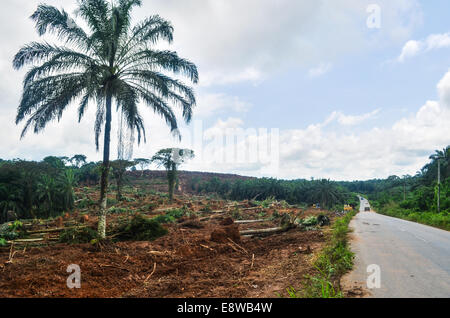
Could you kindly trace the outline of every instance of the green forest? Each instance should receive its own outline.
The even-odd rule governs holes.
[[[438,150],[428,158],[431,160],[413,176],[408,175],[400,176],[391,176],[386,179],[377,179],[366,181],[344,182],[340,182],[341,185],[351,191],[366,195],[371,204],[377,212],[383,214],[450,230],[450,145],[442,150]],[[440,169],[440,183],[438,183],[438,177]],[[438,205],[438,196],[439,198],[439,208]]]
[[[80,183],[96,185],[99,181],[99,177],[100,169],[98,164],[94,163],[86,163],[86,156],[79,155],[72,158],[62,157],[47,157],[40,162],[27,161],[18,159],[9,161],[0,160],[0,223],[5,222],[8,218],[8,213],[15,214],[8,219],[14,219],[47,218],[56,216],[73,209],[74,205],[74,188]]]
[[[202,195],[215,194],[225,199],[240,201],[241,200],[266,201],[274,200],[283,201],[293,205],[308,206],[318,204],[323,208],[331,210],[342,210],[344,204],[349,204],[356,208],[359,202],[358,194],[366,196],[375,210],[380,213],[446,229],[450,229],[450,146],[430,156],[430,161],[414,176],[391,176],[386,179],[377,179],[365,181],[339,182],[328,180],[281,180],[270,178],[255,178],[230,180],[217,177],[207,180],[194,177],[190,179],[188,186],[195,193]],[[8,218],[8,213],[13,213],[18,218],[22,219],[55,217],[73,209],[74,205],[74,188],[78,186],[99,186],[102,163],[86,162],[86,157],[82,155],[71,157],[48,157],[40,162],[17,160],[8,161],[0,160],[0,222],[5,222]],[[136,170],[135,166],[142,166],[143,158],[128,162],[120,161],[113,162],[111,169],[112,180],[115,184],[118,201],[121,196],[120,189],[126,177],[127,171]],[[440,183],[437,181],[440,167]]]
[[[289,181],[270,178],[257,178],[245,180],[237,180],[233,182],[226,180],[221,180],[217,177],[207,181],[192,180],[191,185],[192,189],[200,194],[211,193],[216,193],[224,198],[237,201],[242,200],[255,200],[262,201],[271,199],[281,201],[285,201],[290,204],[305,205],[319,204],[321,207],[332,210],[342,210],[344,204],[349,204],[356,207],[359,201],[357,195],[335,182],[326,179],[320,180],[306,180],[302,179]]]

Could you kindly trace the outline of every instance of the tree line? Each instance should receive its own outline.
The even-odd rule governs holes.
[[[281,201],[283,200],[291,204],[303,204],[310,205],[319,203],[321,207],[331,209],[339,205],[341,209],[343,204],[357,205],[358,199],[356,195],[336,182],[325,179],[308,181],[303,179],[290,181],[270,178],[264,178],[232,181],[228,180],[222,180],[216,177],[206,181],[201,181],[198,179],[192,179],[190,185],[193,190],[200,194],[215,193],[225,198],[232,200],[265,200],[270,198]]]
[[[385,179],[377,179],[365,181],[344,182],[339,183],[350,191],[367,195],[370,200],[381,208],[391,203],[398,203],[400,208],[416,212],[450,212],[450,145],[442,150],[437,150],[429,157],[430,161],[413,176],[409,175],[397,176],[391,176]]]
[[[48,156],[40,162],[20,160],[0,160],[0,224],[12,219],[47,218],[60,215],[64,212],[70,212],[74,207],[75,199],[74,190],[76,186],[99,186],[102,170],[102,162],[87,162],[87,157],[83,155],[76,155],[70,158],[65,156],[61,157]],[[111,162],[110,167],[111,180],[116,186],[116,200],[123,201],[122,189],[127,181],[127,171],[135,170],[138,165],[142,170],[142,175],[146,167],[152,163],[156,163],[159,166],[166,168],[169,187],[169,199],[172,200],[178,167],[187,160],[194,157],[193,151],[186,149],[169,148],[160,150],[151,159],[139,158],[132,160],[116,160]]]

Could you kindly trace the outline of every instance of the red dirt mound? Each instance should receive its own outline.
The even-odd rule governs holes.
[[[218,243],[228,243],[230,239],[234,241],[235,242],[239,242],[242,240],[241,239],[238,226],[234,224],[232,224],[224,227],[215,229],[211,234],[211,241]]]

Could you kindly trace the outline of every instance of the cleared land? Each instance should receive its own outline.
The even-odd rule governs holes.
[[[148,218],[169,214],[177,208],[189,212],[164,226],[169,233],[151,242],[113,242],[106,244],[60,244],[57,240],[62,229],[73,227],[96,227],[97,219],[93,212],[94,206],[83,206],[97,200],[98,192],[93,188],[86,187],[77,189],[78,207],[75,212],[63,218],[23,223],[33,242],[21,241],[0,249],[0,297],[266,297],[287,296],[286,288],[293,287],[297,290],[302,290],[306,274],[317,274],[312,264],[315,255],[323,247],[329,226],[318,226],[251,236],[241,235],[253,230],[280,228],[287,215],[291,218],[303,219],[321,214],[326,215],[333,221],[335,214],[315,209],[304,209],[276,202],[264,207],[248,201],[236,202],[189,195],[178,195],[173,204],[169,204],[164,195],[150,191],[143,193],[131,188],[126,192],[127,200],[115,204],[112,213],[108,218],[108,231],[125,218],[138,212]],[[67,289],[66,282],[69,275],[66,271],[69,264],[78,264],[81,268],[82,289]],[[114,202],[114,194],[110,194],[110,200]],[[151,181],[163,187],[162,182]]]

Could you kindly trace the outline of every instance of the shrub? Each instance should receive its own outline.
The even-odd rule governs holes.
[[[167,234],[168,231],[162,227],[160,223],[154,219],[149,219],[137,213],[135,216],[128,220],[123,224],[116,228],[114,232],[118,234],[114,237],[118,240],[123,241],[151,241],[156,239]]]
[[[129,211],[129,210],[125,208],[115,207],[111,207],[108,211],[108,213],[113,214],[121,214],[128,213]]]
[[[78,208],[81,209],[85,209],[92,206],[96,204],[95,201],[94,201],[89,198],[86,198],[84,199],[78,203]]]
[[[164,215],[160,215],[152,219],[162,224],[172,223],[181,218],[184,216],[190,216],[192,212],[186,209],[186,208],[182,208],[180,209],[176,209],[167,211]]]
[[[302,224],[307,227],[310,226],[314,226],[318,224],[318,220],[317,217],[313,216],[311,216],[306,218],[302,221]]]
[[[6,245],[8,244],[6,240],[2,238],[0,238],[0,247],[8,246]]]
[[[77,228],[67,229],[60,233],[59,242],[63,243],[74,244],[79,244],[88,243],[92,241],[93,240],[98,239],[98,235],[96,231],[91,228],[87,227],[80,227],[82,228]]]
[[[14,223],[6,223],[0,226],[0,238],[2,238],[6,240],[14,240],[24,236],[25,234],[23,231],[23,223],[19,221],[15,221]]]

